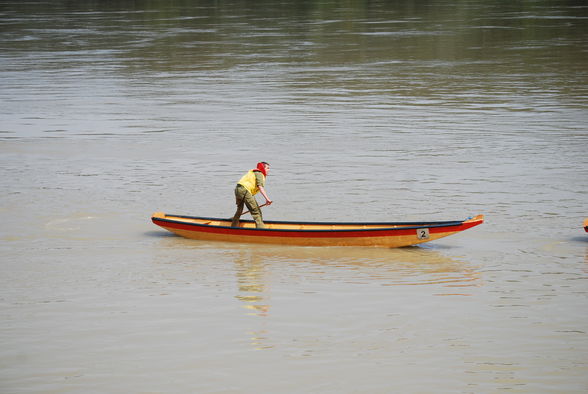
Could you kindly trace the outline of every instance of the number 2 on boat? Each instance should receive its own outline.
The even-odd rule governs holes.
[[[429,230],[428,228],[425,228],[421,229],[417,229],[417,238],[420,239],[428,239],[429,237]]]

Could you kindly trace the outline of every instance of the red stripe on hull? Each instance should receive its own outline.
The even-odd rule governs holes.
[[[264,230],[225,227],[191,224],[174,222],[152,218],[153,223],[164,228],[211,234],[220,234],[230,236],[250,236],[273,237],[304,238],[354,238],[387,237],[413,235],[417,228],[428,228],[430,234],[436,234],[460,232],[482,223],[480,222],[469,222],[454,226],[445,226],[435,227],[421,226],[404,229],[377,229],[355,230],[291,230],[287,231],[271,229],[262,229]]]

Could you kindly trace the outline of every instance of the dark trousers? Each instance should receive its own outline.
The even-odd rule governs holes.
[[[245,205],[248,209],[254,220],[256,224],[256,228],[265,228],[262,217],[262,213],[260,208],[255,198],[246,188],[239,184],[235,187],[235,195],[237,210],[233,218],[231,226],[235,227],[239,226],[240,217],[242,214]]]

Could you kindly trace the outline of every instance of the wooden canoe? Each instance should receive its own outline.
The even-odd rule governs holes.
[[[434,240],[460,232],[483,223],[485,217],[481,215],[461,221],[405,222],[358,223],[312,222],[265,221],[266,229],[256,229],[253,220],[242,220],[239,227],[231,227],[231,219],[184,216],[166,214],[162,212],[157,212],[152,215],[153,223],[173,233],[191,239],[246,243],[259,243],[310,246],[351,246],[400,247],[413,245]]]

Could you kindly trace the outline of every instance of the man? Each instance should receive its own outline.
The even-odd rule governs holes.
[[[255,169],[250,170],[239,180],[235,190],[235,194],[237,210],[233,218],[231,226],[238,227],[240,218],[242,214],[244,205],[248,208],[255,222],[257,228],[265,228],[262,217],[261,210],[254,196],[260,191],[266,201],[264,205],[271,205],[272,201],[267,195],[265,188],[265,181],[270,169],[270,165],[266,162],[260,162]]]

